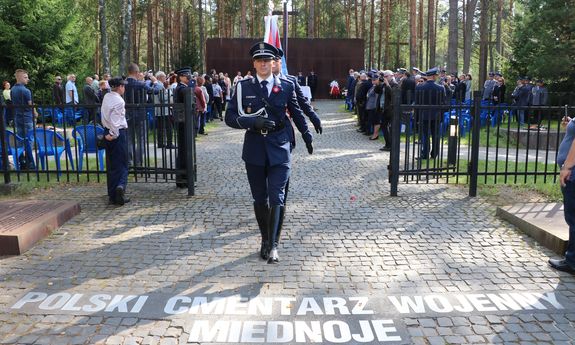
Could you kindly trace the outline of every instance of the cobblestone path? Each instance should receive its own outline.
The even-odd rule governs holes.
[[[545,262],[552,253],[495,216],[495,208],[480,197],[470,199],[465,188],[443,185],[400,185],[400,197],[390,198],[387,177],[388,153],[378,151],[380,145],[355,132],[354,120],[341,110],[340,103],[324,101],[316,104],[324,124],[324,135],[315,135],[315,153],[308,156],[300,136],[294,154],[290,192],[278,265],[268,265],[258,258],[259,235],[244,167],[240,157],[243,132],[219,124],[197,143],[199,168],[197,196],[190,198],[170,184],[129,184],[132,202],[121,208],[106,205],[105,185],[63,186],[34,197],[80,201],[82,212],[23,256],[0,258],[0,343],[15,344],[186,344],[227,343],[462,344],[483,343],[560,344],[575,343],[575,276],[551,270]]]

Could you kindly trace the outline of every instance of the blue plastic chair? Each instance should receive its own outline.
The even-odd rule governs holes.
[[[491,109],[481,108],[480,117],[480,123],[481,127],[485,126],[486,125],[490,115]],[[486,100],[482,100],[481,102],[481,106],[491,106],[493,105],[491,101]]]
[[[29,142],[25,139],[19,136],[10,130],[6,130],[6,144],[8,154],[13,156],[13,160],[14,166],[16,170],[19,170],[19,163],[20,165],[19,159],[20,155],[24,153],[27,147],[29,147]],[[15,147],[11,145],[12,142],[15,143]],[[28,150],[29,153],[32,150]],[[1,160],[0,163],[1,165]]]
[[[61,176],[61,167],[60,158],[62,153],[66,151],[71,167],[74,170],[73,157],[70,145],[69,139],[65,139],[62,135],[53,130],[40,128],[36,128],[35,130],[28,133],[28,141],[35,143],[37,150],[37,155],[40,160],[42,169],[45,170],[47,158],[49,156],[54,156],[58,173]],[[62,146],[57,146],[57,144],[62,144]]]
[[[98,153],[99,169],[100,171],[104,171],[105,163],[104,157],[105,149],[99,149],[97,146],[97,135],[104,135],[105,129],[98,125],[89,124],[91,125],[78,126],[72,131],[72,135],[76,140],[78,144],[78,171],[81,171],[83,166],[83,159],[85,153]]]
[[[62,124],[63,120],[63,116],[62,109],[61,109],[57,107],[40,107],[38,108],[39,118],[40,122],[44,123],[51,122],[58,124]]]

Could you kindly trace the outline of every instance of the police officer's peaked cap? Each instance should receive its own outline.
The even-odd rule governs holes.
[[[530,81],[531,79],[532,78],[528,76],[524,76],[520,79],[525,80],[526,80]]]
[[[272,45],[268,43],[263,42],[259,42],[252,46],[249,52],[252,57],[252,59],[274,59],[278,54],[278,49]]]
[[[493,72],[489,72],[488,74],[489,76],[493,76],[496,74]]]
[[[113,88],[118,87],[121,85],[127,85],[128,83],[126,80],[121,77],[115,77],[108,80],[108,82],[109,86]]]
[[[278,52],[276,56],[275,55],[275,59],[280,60],[281,60],[284,55],[284,53],[282,49],[280,48],[276,48],[277,52]]]
[[[540,83],[544,84],[544,80],[542,79],[538,79],[537,78],[536,83]]]
[[[438,69],[439,68],[435,67],[431,69],[430,69],[423,74],[426,76],[433,76],[438,74]]]
[[[191,76],[192,72],[190,67],[183,67],[179,69],[174,72],[179,76]]]
[[[503,76],[500,72],[496,72],[495,71],[494,76],[502,77]]]
[[[402,73],[403,74],[407,73],[407,70],[404,68],[398,68],[397,71],[398,73]]]

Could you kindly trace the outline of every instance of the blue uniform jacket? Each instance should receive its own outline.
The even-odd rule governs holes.
[[[443,110],[441,108],[445,103],[445,90],[443,86],[437,85],[433,80],[429,80],[416,87],[415,102],[416,105],[436,105],[438,108],[426,109],[419,109],[419,120],[433,120],[442,119]]]
[[[287,164],[291,163],[290,148],[290,129],[285,109],[288,109],[295,124],[302,135],[311,137],[305,118],[298,104],[294,91],[294,84],[286,79],[274,77],[274,86],[267,101],[272,108],[268,107],[268,119],[275,121],[276,126],[284,128],[263,135],[254,129],[255,117],[241,116],[238,111],[238,84],[226,111],[225,121],[228,126],[238,129],[247,129],[244,140],[242,159],[247,163],[259,166]],[[255,78],[240,81],[242,92],[241,107],[246,115],[252,114],[265,107],[264,98],[265,96],[256,77]]]
[[[295,91],[298,103],[299,106],[303,112],[310,120],[315,127],[321,126],[321,121],[319,117],[311,105],[308,100],[303,94],[300,84],[298,82],[296,77],[291,75],[281,76],[293,83],[295,88]]]

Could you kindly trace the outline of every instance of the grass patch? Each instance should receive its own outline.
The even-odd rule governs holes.
[[[501,195],[508,198],[513,198],[513,191],[524,193],[536,193],[544,199],[550,202],[561,201],[562,197],[558,181],[554,179],[555,164],[549,164],[530,162],[526,164],[523,162],[517,163],[517,170],[514,162],[505,162],[499,161],[496,166],[495,161],[487,161],[481,160],[478,164],[478,170],[479,174],[487,174],[478,176],[478,191],[481,196],[500,196],[501,192],[508,195]],[[543,172],[547,169],[548,176],[538,176],[534,175],[520,176],[494,176],[488,174],[497,172],[501,173],[505,172],[506,166],[508,172],[526,173]],[[454,177],[450,177],[447,182],[463,184],[469,183],[469,176],[459,176],[458,181]],[[468,160],[459,160],[456,169],[460,172],[467,172]],[[446,167],[446,160],[442,164]]]

